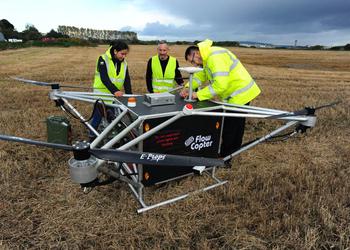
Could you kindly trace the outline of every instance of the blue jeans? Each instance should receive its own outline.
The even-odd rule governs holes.
[[[97,130],[102,120],[102,107],[99,105],[96,106],[98,107],[94,110],[91,122],[91,126],[96,130]],[[115,117],[115,112],[114,108],[106,107],[107,118],[106,116],[106,118],[108,122],[111,122]],[[90,129],[89,133],[89,137],[96,137],[96,136]]]

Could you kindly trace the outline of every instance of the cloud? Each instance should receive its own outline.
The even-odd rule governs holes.
[[[42,32],[48,32],[51,28],[56,29],[58,25],[67,25],[85,28],[117,30],[127,30],[136,31],[141,39],[192,40],[198,40],[209,38],[216,40],[252,41],[267,42],[278,44],[293,44],[294,40],[298,40],[300,45],[313,44],[334,45],[332,44],[350,43],[350,0],[246,0],[242,1],[234,0],[197,0],[193,1],[185,0],[168,1],[160,0],[99,0],[53,1],[37,0],[33,2],[28,2],[21,0],[2,0],[0,11],[1,17],[9,20],[20,31],[24,29],[26,23],[31,23]]]
[[[196,26],[191,24],[187,25],[177,26],[173,24],[164,25],[159,22],[152,23],[147,23],[144,29],[139,32],[140,36],[160,37],[160,39],[168,38],[168,40],[176,39],[177,40],[184,40],[188,39],[193,40],[199,39],[205,36],[205,34],[209,35],[208,28],[206,25],[200,25]]]
[[[289,40],[291,43],[295,39],[303,40],[311,42],[313,36],[314,43],[333,43],[339,40],[343,40],[350,32],[350,1],[346,0],[335,0],[331,1],[325,0],[292,0],[283,1],[277,0],[257,0],[233,1],[220,0],[212,1],[205,0],[197,1],[187,1],[183,0],[171,1],[153,0],[152,4],[158,8],[162,12],[167,12],[180,17],[189,21],[188,25],[178,27],[170,25],[163,25],[159,23],[148,23],[140,34],[144,36],[150,35],[155,36],[176,34],[180,38],[210,37],[219,40],[243,40],[247,39],[254,40],[261,39],[272,40],[278,40],[278,36],[283,37],[281,42]],[[326,37],[330,33],[338,35],[336,37]]]

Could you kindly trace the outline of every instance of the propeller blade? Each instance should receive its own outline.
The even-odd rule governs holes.
[[[31,80],[18,77],[9,77],[15,80],[23,82],[28,83],[39,86],[44,86],[51,87],[57,85],[55,86],[71,88],[84,89],[90,89],[88,90],[97,89],[95,88],[90,87],[86,87],[80,86],[70,85],[55,83],[51,83],[39,81]]]
[[[42,141],[33,140],[20,137],[11,136],[5,135],[0,135],[0,140],[7,141],[11,141],[28,144],[34,145],[47,147],[50,148],[66,150],[71,151],[73,150],[73,147],[69,145],[60,144],[44,142]]]
[[[140,152],[126,151],[122,151],[110,149],[95,149],[90,149],[90,153],[97,157],[101,159],[119,162],[133,163],[142,164],[153,165],[176,166],[199,166],[197,165],[206,166],[216,166],[223,165],[223,160],[216,159],[212,158],[196,157],[184,156],[163,154],[157,153]]]
[[[277,115],[273,115],[268,117],[270,119],[276,119],[286,117],[298,116],[303,115],[312,115],[316,112],[315,111],[323,108],[335,106],[343,101],[339,100],[328,104],[317,106],[319,107],[306,107],[303,109],[299,110],[289,113],[285,113]]]
[[[157,165],[172,166],[215,166],[223,165],[223,160],[211,158],[170,155],[157,153],[137,152],[116,150],[114,149],[98,149],[94,148],[88,150],[91,154],[100,159],[118,162],[134,163],[139,164]],[[71,151],[78,150],[74,147],[69,145],[51,143],[29,139],[19,137],[4,135],[0,135],[0,140],[6,141],[10,141],[45,147],[62,150]]]
[[[328,104],[326,104],[313,108],[316,110],[328,107],[331,107],[339,104],[343,101],[339,100]]]
[[[31,80],[17,77],[9,77],[15,80],[23,82],[28,83],[35,85],[42,86],[47,86],[51,87],[53,84],[54,83],[50,83],[38,81]]]

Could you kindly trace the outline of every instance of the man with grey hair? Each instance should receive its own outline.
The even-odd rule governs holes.
[[[178,71],[179,64],[176,58],[168,55],[169,49],[168,44],[164,41],[160,41],[157,48],[157,55],[155,55],[148,60],[146,74],[146,80],[147,88],[150,93],[158,93],[167,92],[176,87],[176,82],[179,86],[183,84],[182,76],[179,70]]]

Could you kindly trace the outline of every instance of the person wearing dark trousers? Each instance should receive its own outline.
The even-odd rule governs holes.
[[[220,154],[223,158],[224,157],[231,154],[241,148],[245,128],[245,124],[246,118],[244,117],[225,117],[224,121],[223,134],[221,147]],[[251,103],[248,103],[244,105],[248,105]],[[225,111],[228,112],[229,114],[229,111]]]
[[[155,55],[148,60],[146,74],[146,81],[147,89],[149,93],[158,93],[167,92],[175,88],[177,83],[178,85],[182,85],[183,81],[181,73],[178,69],[179,68],[179,64],[176,58],[168,55],[169,51],[169,47],[166,42],[162,41],[158,44],[157,51],[157,55]]]
[[[95,93],[107,93],[112,94],[116,97],[121,97],[124,93],[128,94],[132,94],[131,80],[130,79],[126,57],[129,52],[129,46],[123,41],[118,40],[111,43],[109,48],[107,49],[105,53],[98,57],[96,67],[93,87]],[[92,119],[91,124],[96,130],[101,122],[103,115],[107,114],[110,119],[113,119],[114,113],[114,109],[106,107],[105,109],[99,104],[97,108],[95,108]],[[90,141],[94,139],[95,135],[90,131],[89,135]],[[107,103],[112,103],[112,101],[104,101]]]
[[[196,45],[190,46],[186,49],[185,55],[185,59],[195,67],[202,67],[203,71],[198,72],[193,75],[193,88],[195,89],[209,82],[207,86],[197,91],[192,93],[192,98],[201,101],[211,99],[218,99],[225,103],[232,104],[247,105],[260,94],[260,89],[238,58],[229,50],[221,47],[213,46],[213,42],[208,39]],[[230,155],[241,147],[244,132],[245,122],[245,118],[225,117],[222,138],[222,143],[220,153],[220,157],[225,157]],[[188,89],[184,89],[180,94],[184,98],[188,96]],[[230,165],[230,162],[225,163]]]

